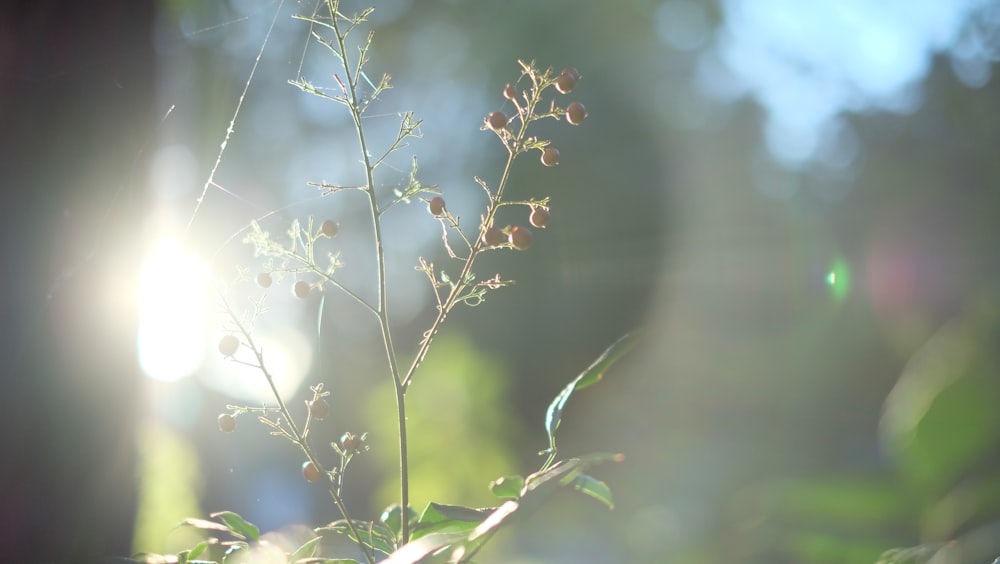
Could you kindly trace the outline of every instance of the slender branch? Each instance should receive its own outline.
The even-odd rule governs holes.
[[[480,226],[480,230],[455,284],[445,300],[438,308],[438,313],[430,328],[425,334],[417,353],[402,381],[402,386],[404,393],[412,381],[413,375],[426,356],[432,340],[446,319],[448,314],[460,300],[468,286],[468,280],[476,258],[487,248],[483,240],[485,232],[493,223],[494,217],[502,202],[503,193],[508,183],[514,160],[519,153],[518,149],[525,138],[530,120],[522,119],[520,129],[508,145],[508,156],[495,194],[491,195],[487,213]],[[536,94],[524,109],[518,109],[521,115],[531,115],[539,99],[540,89],[536,89]]]
[[[390,329],[387,302],[387,282],[382,231],[375,190],[374,165],[369,154],[365,132],[361,119],[361,107],[358,96],[357,80],[361,73],[361,60],[356,72],[352,72],[348,59],[347,49],[345,39],[347,34],[341,32],[335,0],[327,0],[347,82],[345,95],[350,97],[349,109],[356,129],[366,175],[368,197],[376,249],[379,297],[376,309],[390,370],[394,385],[397,413],[400,459],[400,503],[405,515],[409,505],[407,442],[405,407],[405,388],[401,381]],[[407,519],[403,519],[401,525],[401,545],[409,541],[409,524]]]
[[[265,366],[262,349],[256,345],[249,330],[241,321],[224,296],[220,296],[227,313],[247,342],[248,346],[253,352],[258,362],[257,366],[265,377],[270,387],[282,415],[285,419],[291,431],[293,442],[298,445],[309,461],[317,469],[323,472],[323,467],[306,441],[305,435],[299,431],[292,417],[275,384],[272,376]],[[374,564],[374,556],[368,551],[351,519],[344,503],[332,481],[328,479],[328,492],[347,523],[366,559],[370,564]]]

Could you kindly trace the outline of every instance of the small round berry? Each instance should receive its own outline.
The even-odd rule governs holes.
[[[314,482],[319,481],[321,477],[321,473],[317,467],[310,461],[305,461],[302,465],[302,473],[304,478],[309,482]]]
[[[236,427],[236,418],[231,414],[227,413],[223,413],[218,416],[218,426],[220,430],[225,433],[230,433],[234,431]]]
[[[570,76],[566,75],[560,75],[556,80],[555,85],[557,90],[561,93],[565,94],[571,92],[575,86],[576,82],[577,81]]]
[[[555,84],[557,90],[561,93],[565,94],[571,92],[581,77],[580,73],[573,67],[566,67],[556,79]]]
[[[580,125],[588,115],[584,106],[578,102],[573,102],[567,107],[565,115],[567,122],[573,125]]]
[[[486,245],[493,247],[498,246],[504,242],[504,235],[502,231],[495,227],[490,227],[484,232],[483,241]]]
[[[440,216],[444,213],[445,207],[445,201],[441,196],[436,196],[428,202],[428,206],[430,213],[435,216]]]
[[[240,341],[235,335],[227,334],[221,338],[218,345],[218,349],[221,354],[226,357],[231,357],[236,353],[240,346]]]
[[[540,207],[533,207],[529,217],[529,221],[531,225],[537,228],[544,228],[549,224],[550,218],[550,213],[547,209]]]
[[[340,447],[346,452],[354,451],[360,449],[362,445],[362,441],[360,437],[350,432],[345,432],[340,439]]]
[[[508,119],[504,112],[496,111],[489,114],[486,119],[487,124],[490,129],[494,131],[500,130],[506,127]]]
[[[533,241],[533,235],[529,229],[522,227],[516,226],[511,229],[509,236],[509,241],[514,248],[518,250],[525,250],[529,248]]]
[[[332,220],[325,220],[321,225],[320,229],[320,233],[324,236],[330,238],[334,237],[339,231],[339,224]]]
[[[271,274],[267,272],[259,272],[256,277],[256,281],[259,286],[263,288],[268,288],[272,285],[273,279]]]
[[[307,404],[310,415],[313,419],[322,420],[329,414],[329,404],[323,397],[308,401]]]
[[[298,280],[293,286],[293,292],[294,296],[300,299],[305,299],[310,295],[311,291],[311,287],[309,283],[303,280]]]
[[[541,161],[543,165],[548,167],[555,166],[559,164],[559,160],[560,154],[558,150],[552,147],[548,147],[543,150],[541,157]]]
[[[503,97],[509,100],[513,100],[516,98],[517,94],[515,87],[511,84],[507,84],[503,91]]]

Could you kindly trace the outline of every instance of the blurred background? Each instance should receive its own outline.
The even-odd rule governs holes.
[[[648,338],[599,384],[572,397],[560,431],[560,455],[621,451],[626,461],[593,469],[617,496],[613,512],[570,492],[557,495],[531,521],[505,531],[481,554],[483,562],[863,563],[895,547],[913,561],[990,562],[1000,554],[1000,300],[999,198],[1000,88],[991,73],[1000,55],[1000,4],[986,0],[935,1],[639,0],[618,3],[409,1],[376,2],[368,78],[391,74],[394,86],[370,108],[365,123],[376,147],[391,141],[404,110],[424,120],[421,137],[388,160],[377,179],[387,200],[418,157],[420,180],[437,186],[464,226],[474,227],[485,200],[474,176],[496,186],[506,154],[492,133],[479,131],[486,113],[513,110],[500,91],[519,77],[518,59],[581,70],[583,80],[557,103],[582,102],[591,115],[581,126],[543,122],[536,132],[561,150],[561,165],[548,170],[530,156],[517,161],[510,197],[551,197],[552,222],[528,252],[490,252],[476,270],[518,281],[451,316],[409,392],[413,503],[496,504],[485,485],[499,475],[532,472],[542,464],[544,408],[560,389],[621,335],[642,325]],[[374,299],[371,236],[361,193],[322,194],[307,182],[362,183],[355,133],[343,107],[300,92],[289,79],[336,88],[337,60],[308,36],[314,2],[229,1],[11,2],[0,8],[0,169],[4,258],[0,474],[0,552],[13,561],[67,562],[191,547],[193,536],[173,526],[183,518],[232,509],[269,532],[329,522],[339,517],[322,490],[302,480],[297,450],[245,415],[232,435],[218,432],[215,418],[229,406],[268,403],[261,375],[220,358],[215,346],[228,327],[216,289],[242,310],[266,293],[267,309],[255,328],[283,393],[300,415],[311,384],[324,383],[334,413],[312,432],[318,446],[347,432],[368,432],[371,449],[346,471],[346,501],[357,516],[375,516],[397,496],[394,402],[375,320],[352,300],[332,290],[296,301],[288,276],[265,292],[244,278],[271,267],[242,242],[251,219],[280,240],[294,219],[336,220],[342,232],[320,250],[342,253],[341,283]],[[416,201],[385,213],[390,305],[399,356],[409,360],[435,312],[426,278],[413,269],[420,255],[452,269],[426,206]],[[500,223],[525,223],[523,210],[509,209]]]

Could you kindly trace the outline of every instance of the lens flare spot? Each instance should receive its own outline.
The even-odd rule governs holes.
[[[828,270],[825,278],[825,282],[832,297],[837,301],[842,301],[848,295],[850,288],[850,276],[849,269],[846,263],[840,259],[836,259],[831,264]]]
[[[136,289],[139,318],[137,343],[140,367],[147,376],[161,381],[176,381],[193,373],[201,364],[205,350],[208,299],[207,288],[210,272],[207,263],[198,256],[185,250],[176,240],[164,240],[154,247],[142,264]]]

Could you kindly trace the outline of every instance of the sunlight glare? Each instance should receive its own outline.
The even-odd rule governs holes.
[[[139,315],[139,326],[137,342],[140,366],[147,376],[161,381],[176,381],[193,373],[200,365],[204,355],[206,338],[207,290],[209,267],[203,259],[183,249],[177,241],[163,240],[151,251],[141,267],[136,290]]]
[[[310,371],[313,359],[311,344],[304,334],[294,326],[280,326],[270,329],[258,327],[254,333],[254,341],[263,353],[266,368],[272,376],[280,394],[284,397],[290,397],[296,394]],[[273,404],[273,392],[259,368],[254,367],[257,361],[253,353],[243,345],[234,357],[239,362],[223,359],[221,355],[212,355],[211,364],[200,376],[205,384],[233,398],[248,402]]]

